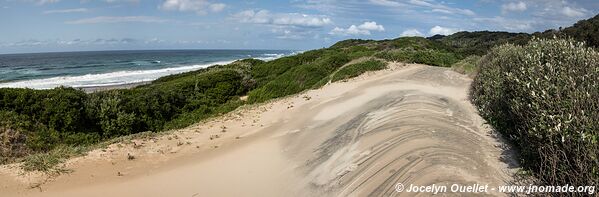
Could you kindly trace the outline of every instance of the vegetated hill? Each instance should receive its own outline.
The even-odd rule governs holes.
[[[595,47],[599,47],[599,15],[589,19],[579,21],[572,26],[555,30],[548,30],[531,34],[525,33],[514,33],[498,31],[494,31],[458,32],[448,36],[436,35],[426,38],[428,41],[416,37],[408,39],[402,38],[383,40],[367,40],[353,39],[341,41],[331,46],[331,48],[346,48],[354,46],[362,46],[372,48],[379,50],[389,50],[405,48],[412,48],[417,50],[426,49],[438,50],[455,53],[460,59],[472,55],[484,55],[493,47],[508,43],[522,46],[528,43],[533,37],[544,38],[553,38],[554,36],[560,38],[571,38],[577,41],[585,42],[588,46]]]
[[[510,43],[520,45],[524,45],[530,40],[532,36],[526,33],[493,32],[489,31],[479,31],[477,32],[459,32],[448,36],[442,37],[430,37],[429,39],[438,41],[456,50],[456,52],[465,55],[483,55],[487,53],[492,47],[497,46],[503,44]]]
[[[589,46],[595,47],[599,47],[599,14],[594,17],[589,19],[579,21],[572,26],[564,28],[560,30],[548,31],[544,32],[542,37],[546,37],[554,35],[561,37],[569,37],[574,39],[578,41],[584,41]]]
[[[522,46],[528,43],[532,37],[545,38],[553,38],[554,36],[560,38],[571,38],[577,41],[585,42],[588,46],[595,47],[599,47],[599,15],[586,20],[579,21],[572,26],[564,28],[560,28],[556,30],[552,29],[541,32],[537,32],[532,34],[524,33],[515,33],[495,31],[458,32],[448,36],[437,35],[427,38],[430,40],[439,41],[451,48],[452,48],[458,53],[464,56],[473,55],[485,55],[492,47],[508,43]]]

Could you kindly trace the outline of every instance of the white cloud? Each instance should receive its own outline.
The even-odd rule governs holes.
[[[388,7],[397,8],[401,8],[401,11],[404,12],[410,8],[421,8],[428,9],[433,12],[448,14],[457,14],[471,16],[477,15],[472,10],[453,7],[449,6],[444,2],[438,2],[434,0],[406,0],[402,1],[394,0],[370,0],[370,3],[377,5]]]
[[[251,10],[247,10],[235,14],[232,18],[240,22],[244,23],[265,24],[269,25],[286,26],[309,27],[322,27],[327,25],[332,24],[332,20],[325,16],[310,15],[295,13],[271,13],[267,10],[261,10],[257,11]]]
[[[450,35],[459,31],[458,29],[449,28],[438,26],[434,26],[436,27],[431,28],[429,32],[429,35]]]
[[[409,29],[404,31],[400,34],[400,37],[411,37],[415,36],[422,37],[425,35],[416,29]]]
[[[392,7],[399,7],[406,6],[406,4],[394,1],[388,0],[370,0],[371,3],[378,5]]]
[[[129,22],[150,23],[163,23],[168,21],[168,20],[155,17],[147,16],[100,16],[98,17],[88,18],[71,21],[68,21],[65,23],[70,24],[87,24],[108,23],[125,23]]]
[[[123,2],[134,3],[138,3],[141,1],[139,0],[105,0],[106,2],[110,3]]]
[[[153,38],[151,39],[145,40],[144,43],[147,44],[158,44],[163,43],[166,41],[158,38]]]
[[[48,10],[43,12],[43,14],[53,14],[70,13],[87,12],[88,12],[88,9],[84,8],[74,8],[76,9],[71,9],[55,10]]]
[[[521,12],[527,10],[527,4],[524,2],[509,2],[511,3],[503,4],[502,7],[502,13],[515,12]]]
[[[161,9],[166,10],[171,10],[184,11],[182,12],[189,11],[195,12],[198,14],[207,14],[208,11],[215,12],[219,12],[223,10],[227,5],[220,3],[213,3],[206,0],[165,0],[160,7]]]
[[[385,30],[383,26],[379,25],[375,22],[373,21],[369,21],[371,22],[365,22],[362,24],[357,26],[355,25],[351,25],[351,26],[347,28],[343,28],[335,27],[331,32],[330,30],[329,34],[334,35],[371,35],[371,31],[377,31],[381,32]]]
[[[41,5],[55,3],[62,1],[60,0],[21,0],[24,2],[33,2],[38,5]],[[139,0],[101,0],[108,3],[126,2],[131,3],[138,3],[141,1]],[[91,1],[92,0],[80,0],[81,3],[83,3]]]
[[[135,39],[129,38],[122,38],[118,39],[114,38],[106,39],[98,38],[100,39],[94,39],[84,40],[80,39],[66,40],[57,39],[53,40],[40,40],[32,39],[19,41],[17,42],[0,44],[0,47],[31,47],[40,46],[61,45],[63,46],[68,45],[105,45],[124,44],[128,44],[139,43],[139,41]]]
[[[510,19],[498,16],[499,17],[487,18],[475,18],[473,19],[474,21],[483,23],[488,24],[493,24],[504,30],[513,31],[525,31],[532,30],[534,23],[535,25],[535,20]]]
[[[365,22],[357,27],[360,29],[371,31],[383,31],[385,30],[383,26],[382,25],[378,25],[376,22],[372,21],[368,22]]]
[[[564,7],[563,8],[561,11],[562,14],[569,17],[581,17],[585,15],[585,10],[583,9],[575,9],[568,6]]]
[[[297,14],[293,13],[295,14],[288,14],[277,17],[273,19],[272,23],[276,25],[289,25],[300,26],[317,27],[324,26],[330,24],[331,24],[331,19],[324,17],[316,17],[309,15],[301,14]]]
[[[215,4],[210,4],[210,6],[209,6],[211,11],[214,12],[219,12],[225,9],[226,8],[226,4],[220,3],[213,3]]]
[[[337,27],[336,27],[328,34],[335,35],[370,35],[371,33],[370,31],[366,30],[359,29],[357,26],[353,25],[346,29]]]
[[[274,29],[273,32],[279,34],[276,38],[281,39],[299,40],[304,39],[307,35],[307,33],[297,32],[293,32],[295,31],[284,29],[286,30],[278,30]]]
[[[41,5],[51,3],[55,3],[61,1],[59,0],[38,0],[35,2],[39,5]]]

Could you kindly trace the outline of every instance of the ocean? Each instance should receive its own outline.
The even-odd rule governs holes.
[[[196,70],[218,64],[227,64],[236,60],[248,58],[253,58],[267,61],[296,53],[295,51],[283,50],[149,50],[145,51],[105,51],[83,52],[36,53],[26,54],[10,54],[0,55],[0,87],[43,89],[49,89],[61,86],[68,86],[78,88],[121,85],[151,81],[163,76]]]

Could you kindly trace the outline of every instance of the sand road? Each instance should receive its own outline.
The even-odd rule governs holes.
[[[504,149],[504,144],[491,133],[466,96],[471,80],[446,68],[417,65],[392,64],[393,69],[367,74],[347,82],[330,84],[322,88],[262,105],[241,109],[224,117],[215,119],[163,136],[114,145],[102,150],[97,150],[84,157],[72,159],[66,165],[75,172],[49,179],[39,187],[29,188],[32,184],[46,179],[34,175],[22,176],[15,172],[14,166],[4,166],[0,172],[1,196],[403,196],[432,195],[427,193],[396,192],[397,183],[405,185],[484,185],[496,186],[509,184],[515,167]],[[505,195],[490,190],[489,193],[467,194],[472,196]],[[127,154],[136,155],[134,160],[125,159]],[[465,193],[443,193],[449,195],[461,196]]]

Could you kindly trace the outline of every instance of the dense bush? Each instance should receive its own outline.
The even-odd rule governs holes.
[[[14,112],[6,111],[0,111],[0,165],[10,161],[13,158],[26,156],[30,151],[26,144],[26,135],[25,130],[30,129],[32,125],[27,116],[18,114]]]
[[[116,90],[90,95],[89,111],[95,121],[102,130],[105,137],[125,135],[145,131],[159,131],[164,129],[165,124],[187,113],[197,113],[198,108],[208,115],[212,114],[213,109],[246,92],[245,88],[242,84],[243,75],[235,69],[217,68],[194,75],[184,76],[168,81],[163,81],[130,90]]]
[[[472,101],[478,108],[482,116],[499,131],[509,137],[519,147],[522,165],[531,170],[538,179],[549,185],[596,185],[599,181],[599,99],[599,53],[571,40],[544,40],[534,39],[526,46],[505,45],[495,48],[480,61],[480,71],[473,82],[471,92]]]
[[[284,57],[271,61],[260,64],[253,65],[251,69],[252,76],[256,81],[258,86],[261,86],[271,81],[275,78],[284,73],[295,67],[306,64],[310,63],[321,57],[328,50],[324,49],[316,50],[309,51],[299,54],[292,56]]]
[[[272,80],[260,87],[254,90],[249,93],[249,102],[262,102],[274,98],[280,97],[297,93],[301,91],[322,85],[321,81],[338,69],[338,68],[351,61],[347,54],[339,50],[321,50],[320,56],[312,61],[307,63],[296,65],[291,68],[287,71],[279,75],[271,76]],[[295,57],[290,57],[291,59]]]
[[[65,131],[82,131],[82,126],[87,123],[84,111],[84,102],[87,96],[84,92],[71,88],[64,88],[62,87],[51,90],[12,89],[8,88],[0,89],[0,110],[13,111],[19,114],[29,116],[32,120],[46,125],[48,129],[55,130],[60,132]]]
[[[450,47],[453,48],[456,53],[466,56],[473,55],[484,55],[492,48],[500,45],[509,43],[519,45],[523,45],[527,43],[531,38],[531,34],[521,33],[495,32],[486,31],[480,31],[476,32],[460,32],[447,36],[445,36],[439,39],[434,39],[440,41]]]
[[[454,54],[455,53],[440,51],[441,50],[425,49],[418,50],[411,48],[405,48],[403,49],[398,49],[380,52],[375,55],[376,57],[390,61],[402,62],[413,63],[418,63],[436,66],[448,67],[460,60],[459,57]]]
[[[387,68],[387,63],[379,60],[367,60],[365,61],[348,65],[343,67],[333,75],[331,81],[333,82],[346,79],[355,77],[368,71],[372,71],[381,70]]]
[[[238,97],[246,93],[254,85],[248,78],[250,69],[247,64],[260,62],[245,60],[226,66],[218,66],[208,69],[172,76],[167,76],[168,80],[160,79],[150,84],[131,89],[114,90],[87,94],[80,90],[62,87],[50,90],[13,89],[9,88],[0,89],[0,162],[6,162],[9,158],[20,157],[32,152],[47,152],[59,146],[77,146],[94,144],[104,139],[147,131],[160,131],[166,128],[170,129],[183,127],[210,116],[232,110],[240,105]]]

